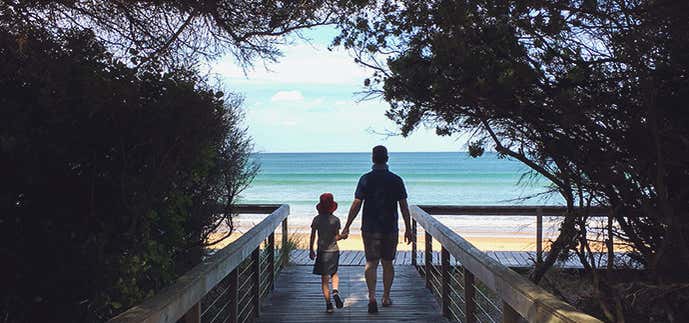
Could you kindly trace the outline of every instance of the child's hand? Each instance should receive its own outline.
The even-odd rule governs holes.
[[[312,261],[313,260],[316,258],[316,255],[314,251],[312,250],[310,250],[309,257]]]

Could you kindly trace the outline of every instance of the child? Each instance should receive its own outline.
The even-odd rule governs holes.
[[[332,193],[324,193],[320,196],[320,200],[316,207],[318,211],[318,215],[314,217],[311,227],[311,231],[309,247],[310,251],[309,256],[311,260],[316,259],[314,265],[313,274],[321,275],[322,290],[326,303],[326,313],[333,313],[333,306],[330,300],[329,279],[332,278],[333,296],[337,308],[343,308],[343,303],[338,291],[339,279],[337,273],[339,261],[339,252],[337,241],[345,238],[339,234],[340,228],[340,220],[332,214],[336,210],[337,206]],[[318,235],[318,247],[316,254],[313,248],[316,232]]]

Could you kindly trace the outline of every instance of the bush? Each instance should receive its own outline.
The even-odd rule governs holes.
[[[137,70],[117,60],[88,32],[75,32],[56,37],[28,30],[19,35],[0,30],[0,213],[0,254],[4,273],[0,279],[0,316],[6,321],[102,321],[141,301],[199,262],[207,234],[221,223],[229,221],[230,212],[218,214],[218,204],[228,206],[254,176],[256,169],[247,159],[252,147],[241,124],[241,98],[212,90],[196,72],[188,69],[162,69],[153,64]]]

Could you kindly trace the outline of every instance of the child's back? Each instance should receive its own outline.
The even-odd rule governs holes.
[[[332,214],[320,214],[315,216],[312,223],[312,228],[317,230],[318,242],[318,252],[332,252],[339,251],[337,241],[337,237],[340,227],[340,220]]]

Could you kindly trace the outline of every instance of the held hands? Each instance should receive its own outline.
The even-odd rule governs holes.
[[[315,254],[314,250],[310,250],[309,257],[312,261],[313,260],[316,258],[316,252]]]
[[[340,240],[343,240],[348,238],[349,232],[349,228],[347,227],[345,227],[341,232],[339,236]]]

